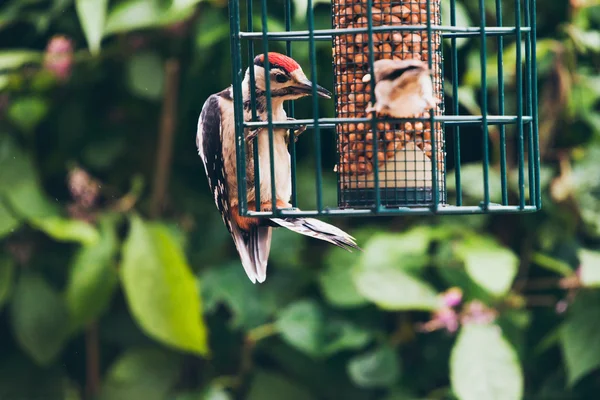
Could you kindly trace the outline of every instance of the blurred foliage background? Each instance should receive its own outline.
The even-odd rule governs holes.
[[[538,52],[543,211],[526,215],[374,218],[338,218],[331,221],[355,235],[365,252],[352,254],[286,231],[275,231],[266,284],[252,285],[244,273],[231,240],[214,205],[195,145],[196,121],[205,98],[230,84],[229,25],[226,0],[4,0],[0,5],[0,387],[0,399],[213,399],[384,399],[590,399],[600,391],[600,6],[597,0],[562,0],[538,2]],[[459,40],[460,94],[461,113],[479,114],[479,44],[476,39]],[[465,203],[477,204],[482,195],[480,143],[463,137]],[[309,130],[298,143],[300,208],[314,207],[314,161]],[[323,131],[325,205],[336,206],[333,132]],[[331,43],[318,41],[318,83],[332,90]],[[515,90],[514,40],[506,39],[504,66],[508,113]],[[488,78],[490,113],[497,113],[496,41],[489,40]],[[457,0],[457,21],[462,26],[479,26],[477,0]],[[284,2],[269,2],[269,30],[284,30]],[[331,27],[331,3],[322,0],[313,4],[317,28]],[[293,29],[306,29],[306,0],[292,2]],[[293,55],[309,72],[307,43],[293,43]],[[499,197],[499,170],[492,169],[492,202]],[[299,100],[295,115],[310,117],[310,101]],[[486,0],[488,24],[495,25],[495,2]],[[510,25],[514,3],[504,1],[505,24]],[[322,101],[322,116],[333,116],[333,102]],[[449,20],[449,0],[442,0],[445,21]],[[271,50],[285,51],[285,43],[271,43]],[[260,15],[256,14],[254,28],[260,30]]]

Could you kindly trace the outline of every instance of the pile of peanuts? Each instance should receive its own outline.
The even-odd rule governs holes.
[[[402,124],[392,124],[385,122],[379,122],[377,128],[377,155],[373,150],[373,132],[369,123],[341,123],[337,125],[339,158],[338,171],[344,174],[355,175],[367,174],[373,171],[375,161],[381,164],[394,157],[397,151],[402,149],[411,141],[430,158],[432,154],[431,135],[431,127],[429,122],[406,122]],[[334,40],[333,54],[335,66],[337,102],[336,109],[339,118],[360,118],[369,117],[364,111],[371,99],[370,83],[363,83],[363,77],[368,73],[369,41],[368,33],[337,35]],[[374,59],[414,59],[429,61],[428,35],[426,31],[397,31],[395,32],[373,32]],[[427,0],[402,1],[398,0],[373,0],[371,9],[373,26],[390,25],[427,25]],[[333,0],[334,28],[367,28],[367,0]],[[431,42],[432,46],[431,50],[435,96],[442,98],[441,47],[441,38],[439,33],[434,33]],[[437,123],[435,128],[438,151],[438,170],[442,171],[443,161],[441,125]],[[441,24],[440,0],[431,0],[430,16],[433,24]],[[436,115],[441,114],[441,105],[437,106]],[[417,117],[430,117],[427,112]]]

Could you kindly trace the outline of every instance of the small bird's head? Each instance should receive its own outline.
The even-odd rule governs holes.
[[[280,100],[292,100],[312,95],[313,91],[313,85],[316,86],[316,92],[319,97],[331,98],[331,93],[320,85],[314,84],[307,78],[299,64],[290,57],[274,52],[268,52],[269,72],[269,78],[271,97],[273,101]],[[266,91],[265,74],[265,60],[264,53],[256,56],[253,63],[256,90]],[[245,81],[249,84],[249,68],[246,73]]]
[[[375,111],[379,114],[400,118],[406,118],[419,115],[427,110],[435,107],[440,102],[435,95],[432,79],[432,73],[425,62],[416,59],[396,60],[376,60],[373,66],[375,81],[375,89],[376,103],[374,107],[369,106],[366,112]],[[371,81],[371,74],[363,76],[363,82]]]
[[[381,60],[377,60],[374,64],[374,71],[376,83],[382,81],[393,81],[400,77],[402,81],[412,81],[416,82],[421,80],[423,77],[429,78],[432,73],[427,63],[416,59],[394,60],[383,59]]]

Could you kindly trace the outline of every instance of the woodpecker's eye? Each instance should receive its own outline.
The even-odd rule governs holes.
[[[285,75],[281,74],[277,74],[275,77],[275,80],[279,83],[284,83],[288,81],[290,79]]]

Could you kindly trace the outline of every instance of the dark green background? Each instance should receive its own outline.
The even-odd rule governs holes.
[[[543,210],[529,215],[493,216],[338,218],[329,220],[356,236],[365,253],[349,253],[280,229],[274,233],[267,282],[253,286],[243,271],[232,242],[215,207],[195,145],[196,120],[205,99],[230,83],[229,27],[225,0],[186,1],[4,0],[0,8],[0,399],[252,399],[511,399],[589,399],[600,391],[600,291],[600,77],[600,8],[595,0],[538,2],[538,53]],[[163,206],[153,210],[153,189],[158,163],[166,61],[178,64],[174,140]],[[492,322],[467,322],[456,332],[422,332],[422,324],[433,318],[438,294],[457,286],[464,292],[460,315],[482,302],[498,317]],[[472,39],[462,42],[459,52],[461,114],[479,114],[479,43]],[[479,131],[463,130],[463,186],[466,204],[478,204],[482,195]],[[69,213],[75,200],[69,190],[68,173],[79,166],[100,182],[100,196],[84,214],[90,224]],[[302,209],[315,208],[314,147],[308,130],[299,142],[298,193]],[[43,64],[44,49],[56,33],[71,37],[75,50],[68,80],[60,81]],[[333,131],[323,131],[324,204],[336,206]],[[318,42],[318,83],[332,90],[331,44]],[[490,113],[497,113],[496,40],[488,40]],[[514,48],[507,39],[504,69],[508,113],[514,103]],[[479,26],[478,0],[458,0],[458,25]],[[269,2],[269,29],[284,30],[283,2]],[[314,9],[317,28],[331,27],[330,2],[318,1]],[[293,1],[294,29],[306,30],[305,1]],[[101,48],[91,56],[82,25],[90,36],[106,25]],[[307,43],[293,46],[295,59],[309,72]],[[499,197],[497,158],[492,154],[492,202]],[[297,101],[296,116],[310,117],[310,100]],[[488,24],[495,24],[495,2],[485,1]],[[505,1],[505,24],[511,24],[514,1]],[[333,116],[333,102],[321,101],[322,116]],[[511,165],[511,197],[514,193],[516,172]],[[449,63],[449,45],[445,41],[445,61]],[[270,47],[284,52],[283,42]],[[452,82],[447,67],[446,88]],[[449,0],[442,7],[447,19]]]

